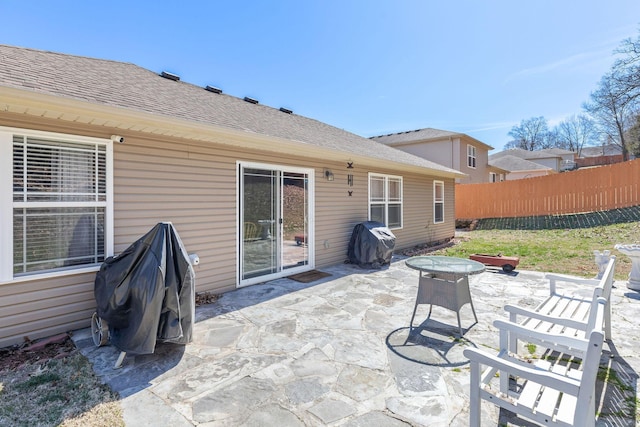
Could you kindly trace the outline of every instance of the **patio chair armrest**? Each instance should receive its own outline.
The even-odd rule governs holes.
[[[567,377],[552,373],[528,364],[526,365],[519,363],[511,357],[506,355],[500,357],[493,355],[472,347],[468,347],[463,352],[464,356],[471,361],[470,362],[490,367],[496,370],[506,372],[511,375],[517,376],[547,387],[550,387],[561,392],[576,396],[580,387],[580,381]]]
[[[544,276],[549,281],[550,291],[550,295],[553,295],[557,293],[557,282],[567,282],[584,285],[599,286],[600,281],[596,279],[590,279],[574,277],[570,276],[548,273]]]
[[[587,322],[579,321],[570,318],[553,316],[545,314],[513,305],[508,304],[503,307],[505,311],[510,314],[510,322],[515,324],[513,315],[518,315],[560,325],[580,330],[586,330],[588,326]]]
[[[566,275],[550,273],[546,273],[545,278],[550,280],[551,279],[581,284],[585,284],[596,285],[600,282],[598,279],[592,279],[576,277]]]
[[[585,352],[589,341],[586,339],[572,337],[565,334],[558,334],[541,332],[506,320],[494,320],[493,326],[500,330],[500,344],[501,348],[508,348],[509,337],[516,337],[520,340],[525,340],[536,341],[539,343],[544,343],[545,347],[554,350],[562,348],[570,348]]]

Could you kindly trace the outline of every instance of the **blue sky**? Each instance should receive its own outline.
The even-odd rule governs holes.
[[[613,51],[623,39],[640,35],[640,1],[636,0],[518,0],[472,1],[390,0],[182,1],[79,1],[1,0],[0,43],[31,48],[130,62],[157,72],[172,71],[191,84],[217,86],[230,95],[256,98],[263,104],[287,109],[366,137],[430,127],[466,133],[500,150],[509,140],[508,131],[522,120],[543,115],[553,126],[564,118],[581,112],[581,106],[614,61]]]

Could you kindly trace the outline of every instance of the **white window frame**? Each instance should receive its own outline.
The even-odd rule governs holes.
[[[236,161],[236,227],[237,231],[236,238],[236,258],[237,262],[236,275],[236,286],[240,288],[280,277],[284,277],[299,272],[307,271],[315,268],[315,174],[314,169],[276,164],[252,162]],[[243,195],[241,190],[244,185],[243,180],[243,170],[246,168],[264,169],[306,174],[308,181],[308,214],[307,234],[308,263],[299,267],[283,269],[271,275],[265,275],[247,279],[242,279],[243,245],[243,236],[239,226],[242,222],[243,213],[242,211],[243,207],[241,201]],[[278,256],[281,256],[281,248]],[[280,204],[279,209],[283,209]]]
[[[492,183],[498,182],[498,174],[494,172],[489,172],[489,182]]]
[[[433,220],[434,224],[440,224],[445,222],[445,201],[444,203],[445,196],[444,189],[445,191],[444,181],[437,181],[433,180]],[[436,211],[438,205],[442,205],[442,220],[440,221],[437,220]],[[440,199],[437,198],[437,194],[436,187],[441,187],[442,198]]]
[[[477,156],[476,155],[476,147],[468,143],[467,148],[467,166],[472,169],[476,169]]]
[[[101,266],[94,264],[66,269],[44,270],[14,277],[13,268],[13,211],[15,204],[13,200],[13,139],[14,135],[55,140],[65,142],[81,143],[93,145],[103,145],[106,149],[106,190],[104,236],[105,250],[105,258],[113,255],[114,240],[113,203],[113,143],[110,139],[106,139],[32,130],[18,128],[0,127],[0,236],[0,284],[4,283],[37,280],[54,277],[98,271]],[[62,206],[67,204],[56,202],[56,206]]]
[[[397,229],[402,229],[403,227],[404,204],[403,199],[403,177],[401,176],[385,174],[373,173],[368,173],[368,220],[372,221],[371,214],[371,208],[375,205],[384,207],[384,222],[387,227],[392,230]],[[384,180],[384,201],[372,201],[372,178]],[[389,214],[389,205],[400,205],[400,222],[399,226],[390,227],[388,222]],[[389,180],[394,180],[399,182],[399,200],[390,200],[389,191]]]

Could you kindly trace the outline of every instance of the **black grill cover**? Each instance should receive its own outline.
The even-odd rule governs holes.
[[[384,224],[373,221],[367,221],[356,225],[353,230],[348,248],[348,262],[354,264],[367,268],[380,268],[382,265],[390,263],[395,245],[395,236]]]
[[[119,255],[107,258],[102,265],[96,277],[94,289],[98,316],[106,321],[109,327],[111,343],[122,351],[135,354],[149,354],[154,352],[156,340],[180,344],[186,344],[192,341],[192,325],[195,315],[195,273],[177,232],[170,222],[158,224],[145,235],[135,242]]]

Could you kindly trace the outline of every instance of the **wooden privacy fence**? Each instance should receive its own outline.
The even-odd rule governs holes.
[[[570,214],[599,211],[603,211],[640,205],[640,158],[632,161],[533,178],[482,184],[457,184],[455,190],[455,207],[456,219],[500,218]]]

